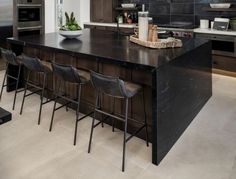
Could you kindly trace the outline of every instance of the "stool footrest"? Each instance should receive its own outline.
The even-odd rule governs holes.
[[[106,116],[106,117],[93,126],[93,128],[95,128],[100,124],[104,122],[104,121],[110,117],[111,116]]]
[[[122,118],[111,114],[103,111],[99,109],[95,109],[96,112],[101,113],[116,119],[121,121],[124,122],[126,121]]]
[[[132,134],[131,133],[131,137],[130,135],[126,140],[127,143],[132,137],[133,137],[137,135],[146,125],[145,123],[143,126],[142,126],[138,129]]]
[[[95,112],[91,112],[87,114],[77,120],[78,121],[79,121],[93,114]]]
[[[55,111],[56,111],[68,105],[69,104],[73,103],[72,102],[68,102],[64,104],[56,108],[55,107]]]
[[[35,91],[30,93],[24,96],[26,97],[30,96],[42,90],[37,90]]]

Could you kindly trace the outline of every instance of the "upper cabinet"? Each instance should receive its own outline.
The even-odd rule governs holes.
[[[91,0],[91,21],[94,22],[100,22],[109,23],[114,21],[115,15],[114,17],[114,12],[113,10],[116,5],[115,1],[113,0]]]

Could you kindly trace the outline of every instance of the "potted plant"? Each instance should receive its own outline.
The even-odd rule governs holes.
[[[82,29],[78,24],[74,16],[74,15],[73,11],[69,16],[67,12],[65,12],[66,22],[66,24],[61,27],[59,31],[60,35],[64,36],[65,37],[70,39],[75,38],[76,38],[81,35],[82,35]]]

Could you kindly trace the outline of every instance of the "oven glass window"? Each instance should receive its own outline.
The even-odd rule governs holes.
[[[36,21],[40,21],[40,8],[20,8],[18,12],[19,12],[18,16],[19,18],[19,22],[25,22]]]

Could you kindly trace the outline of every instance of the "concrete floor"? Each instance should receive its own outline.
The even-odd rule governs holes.
[[[236,179],[236,79],[217,75],[213,75],[213,96],[178,141],[158,167],[151,163],[151,147],[147,148],[142,140],[135,138],[128,143],[127,151],[126,170],[125,174],[121,172],[122,140],[123,135],[121,131],[111,132],[111,127],[107,125],[103,128],[99,127],[95,129],[95,135],[92,147],[92,153],[88,155],[87,150],[91,122],[91,118],[87,118],[79,123],[77,146],[72,146],[75,113],[71,110],[68,112],[61,110],[56,113],[53,130],[50,134],[48,131],[52,108],[52,103],[45,105],[43,111],[42,124],[38,127],[37,120],[39,101],[39,97],[36,95],[26,100],[23,116],[19,116],[20,103],[22,99],[22,94],[19,94],[15,111],[11,111],[13,97],[13,93],[4,93],[0,106],[12,112],[13,114],[13,121],[0,126],[0,179],[94,179],[104,179],[108,178],[117,179],[121,178],[144,179],[215,179]],[[0,72],[0,82],[3,77],[3,72]]]

